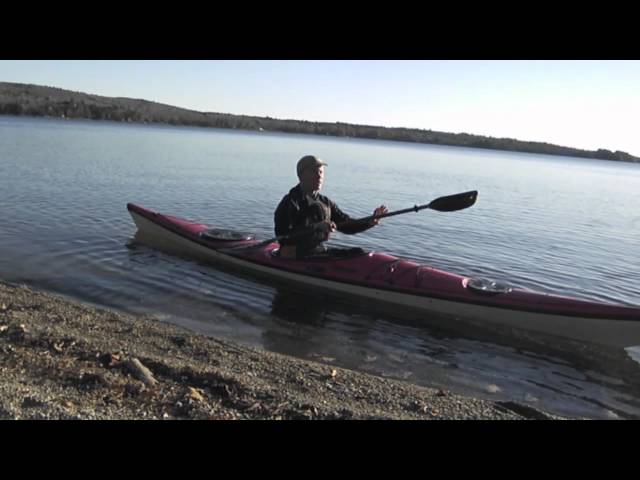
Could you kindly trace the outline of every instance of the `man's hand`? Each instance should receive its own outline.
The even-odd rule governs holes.
[[[373,215],[375,216],[382,215],[388,213],[388,208],[384,205],[380,206],[374,210]],[[370,221],[370,225],[373,226],[377,225],[380,223],[380,219],[375,218]]]
[[[336,231],[336,223],[329,221],[322,221],[314,224],[314,230],[317,234],[321,236],[322,241],[325,241],[329,239],[331,233]]]

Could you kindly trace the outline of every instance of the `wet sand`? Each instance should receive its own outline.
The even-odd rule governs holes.
[[[273,419],[301,420],[314,419],[482,419],[501,420],[562,418],[513,402],[493,402],[339,368],[330,365],[299,359],[198,334],[147,316],[126,315],[104,309],[98,309],[24,286],[0,282],[0,419]]]

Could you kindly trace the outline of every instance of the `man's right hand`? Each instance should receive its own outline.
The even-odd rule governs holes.
[[[336,232],[336,223],[329,221],[324,221],[313,224],[314,231],[320,236],[323,242],[329,239],[331,233]]]

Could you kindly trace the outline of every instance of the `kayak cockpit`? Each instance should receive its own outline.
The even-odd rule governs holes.
[[[202,239],[214,241],[227,241],[231,242],[246,241],[250,241],[256,239],[254,234],[225,229],[211,228],[201,232],[199,234]]]

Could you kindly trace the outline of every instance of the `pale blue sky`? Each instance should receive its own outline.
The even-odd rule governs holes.
[[[622,150],[640,157],[640,137],[635,126],[640,112],[640,61],[348,61],[52,61],[6,61],[0,61],[0,81],[40,84],[101,95],[141,98],[196,110],[307,120],[418,128],[540,141],[580,148]]]

